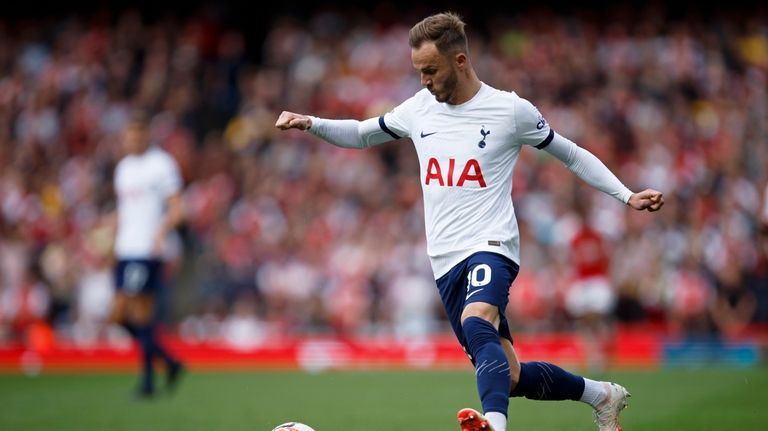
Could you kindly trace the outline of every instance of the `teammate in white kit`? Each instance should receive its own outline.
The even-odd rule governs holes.
[[[163,284],[163,267],[162,256],[167,236],[181,222],[183,213],[180,192],[183,184],[174,158],[158,147],[150,146],[149,132],[146,114],[137,110],[132,116],[124,132],[123,143],[127,154],[118,164],[115,171],[114,185],[117,198],[117,230],[115,244],[115,253],[117,260],[115,271],[116,291],[111,318],[125,327],[137,341],[141,349],[142,377],[137,393],[138,397],[151,397],[154,393],[153,362],[156,357],[165,361],[167,372],[167,387],[172,390],[183,368],[180,362],[168,354],[156,337],[155,301]]]
[[[589,184],[637,210],[657,211],[663,204],[662,192],[648,189],[636,194],[629,190],[593,155],[555,132],[533,105],[513,92],[500,91],[480,81],[471,65],[463,21],[455,14],[443,13],[427,17],[410,30],[412,62],[425,88],[383,116],[362,121],[324,119],[288,112],[282,112],[276,123],[277,128],[306,130],[337,146],[348,148],[364,148],[409,136],[415,145],[420,163],[420,178],[423,191],[428,252],[440,294],[457,337],[475,366],[478,389],[484,414],[464,408],[457,414],[462,431],[488,430],[506,431],[508,396],[522,396],[538,400],[580,400],[594,407],[594,418],[601,431],[620,431],[619,412],[626,406],[627,390],[617,384],[590,380],[572,374],[550,363],[518,361],[504,313],[508,299],[508,289],[518,272],[520,259],[518,227],[511,198],[513,168],[523,145],[543,149],[562,161],[573,172]]]

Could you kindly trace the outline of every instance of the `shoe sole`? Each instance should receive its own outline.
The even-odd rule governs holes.
[[[480,413],[473,409],[469,408],[466,408],[459,411],[457,415],[457,419],[460,425],[461,431],[493,431],[493,429],[485,418]]]

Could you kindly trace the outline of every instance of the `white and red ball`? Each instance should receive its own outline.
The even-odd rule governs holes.
[[[271,431],[316,431],[312,427],[298,422],[288,422],[277,426]]]

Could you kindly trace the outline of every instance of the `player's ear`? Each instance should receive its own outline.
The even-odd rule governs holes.
[[[465,68],[468,62],[468,58],[465,52],[457,52],[454,56],[454,61],[458,68],[461,69]]]

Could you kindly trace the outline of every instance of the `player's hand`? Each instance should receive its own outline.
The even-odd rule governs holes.
[[[663,194],[657,190],[651,189],[646,189],[646,190],[633,194],[630,198],[627,204],[637,210],[647,210],[651,212],[659,210],[664,204]]]
[[[278,129],[285,130],[289,129],[294,128],[302,130],[306,130],[310,128],[312,124],[311,118],[305,115],[298,114],[286,111],[283,111],[280,115],[275,124]]]

